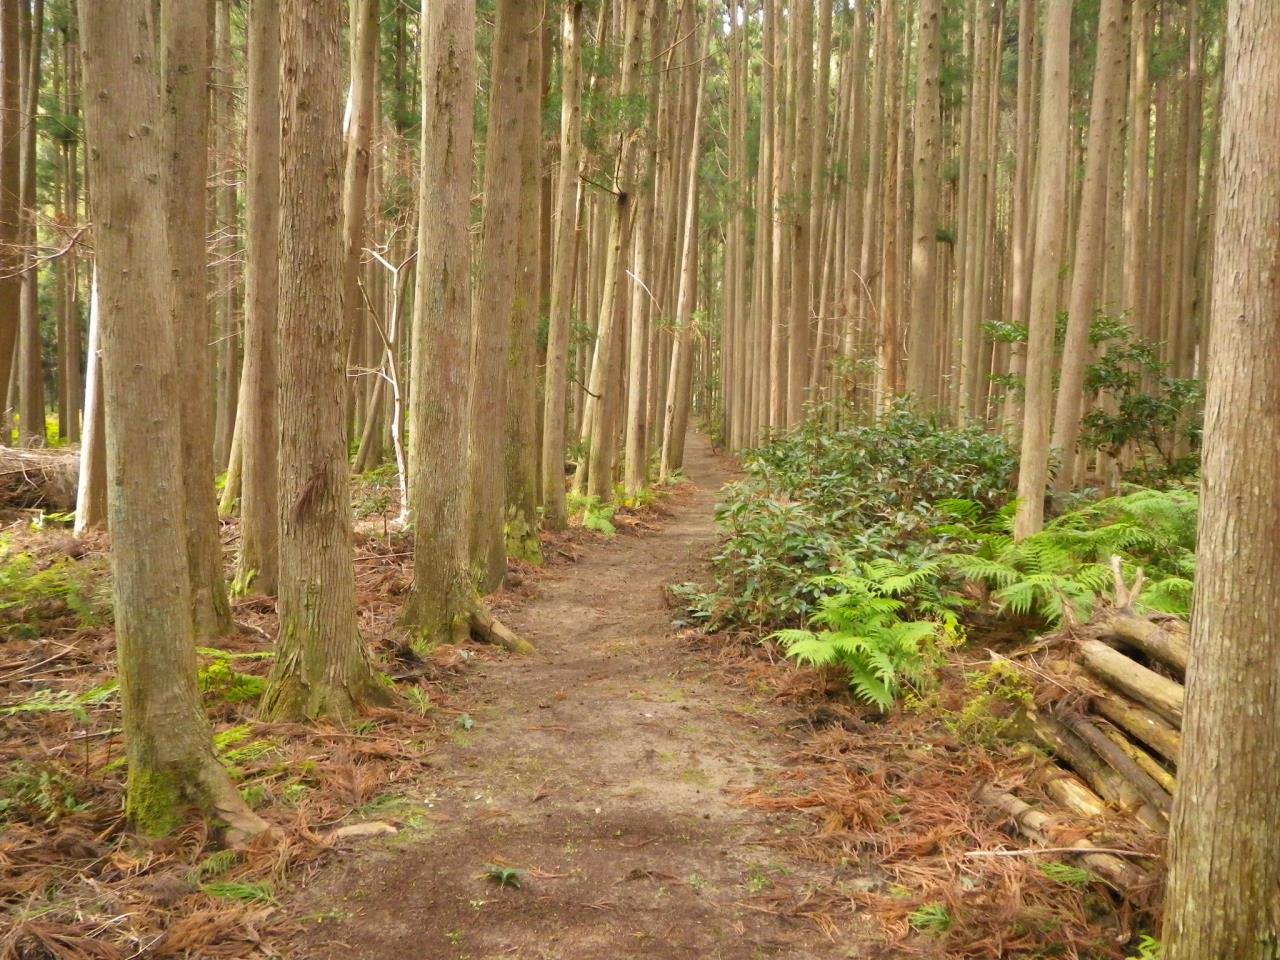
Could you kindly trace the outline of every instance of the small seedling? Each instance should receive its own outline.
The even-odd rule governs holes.
[[[1082,889],[1097,881],[1098,877],[1090,871],[1073,865],[1054,861],[1041,863],[1039,867],[1041,873],[1049,879],[1061,884],[1077,889]]]
[[[953,920],[945,905],[936,903],[923,906],[911,912],[907,917],[911,928],[920,932],[935,935],[941,935],[950,929]]]
[[[469,731],[473,729],[476,724],[469,714],[464,713],[457,717],[455,724],[458,728],[464,731]]]
[[[508,887],[517,889],[521,888],[524,880],[524,871],[515,868],[491,864],[484,864],[485,878],[501,887]]]

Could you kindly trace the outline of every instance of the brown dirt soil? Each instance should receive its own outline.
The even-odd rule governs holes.
[[[325,867],[285,902],[285,912],[305,922],[290,954],[298,958],[465,960],[517,957],[533,960],[776,958],[795,960],[881,956],[873,920],[848,908],[850,897],[869,882],[853,867],[822,866],[787,853],[788,839],[813,827],[794,811],[769,812],[737,802],[745,793],[784,779],[787,753],[796,749],[777,718],[748,691],[730,686],[673,633],[663,588],[690,577],[717,538],[711,510],[727,473],[702,437],[690,437],[687,471],[693,484],[677,497],[660,532],[622,537],[585,549],[576,563],[538,578],[538,598],[503,615],[540,649],[537,657],[488,661],[469,673],[461,700],[475,705],[432,761],[439,771],[400,799],[401,834],[369,841],[356,853]],[[520,870],[520,887],[503,887],[485,874],[488,864]],[[845,903],[838,925],[829,909],[833,894]]]

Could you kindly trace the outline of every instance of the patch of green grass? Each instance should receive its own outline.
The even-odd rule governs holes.
[[[272,886],[265,882],[247,882],[218,881],[203,884],[200,891],[217,899],[243,903],[279,905]]]
[[[953,919],[945,905],[935,903],[922,906],[911,912],[908,916],[908,921],[912,929],[922,933],[938,936],[948,931],[952,927]]]
[[[1081,868],[1071,864],[1055,861],[1050,861],[1039,864],[1039,869],[1042,874],[1053,881],[1075,889],[1083,889],[1100,879],[1088,869]]]

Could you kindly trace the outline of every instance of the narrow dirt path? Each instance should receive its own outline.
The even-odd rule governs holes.
[[[851,928],[832,939],[801,914],[808,890],[831,890],[834,877],[786,857],[771,841],[789,830],[814,828],[786,814],[765,814],[733,803],[738,792],[776,779],[789,746],[766,708],[720,681],[672,636],[662,588],[697,574],[697,566],[717,538],[712,506],[726,474],[701,436],[690,436],[686,470],[694,485],[661,531],[589,547],[577,563],[540,584],[541,595],[508,618],[539,647],[539,657],[486,663],[472,680],[474,726],[431,760],[442,776],[432,795],[415,799],[430,807],[425,827],[404,832],[324,870],[290,907],[313,920],[296,956],[316,960],[332,958],[478,960],[517,957],[527,960],[841,958],[872,956],[866,940]],[[490,862],[524,870],[520,889],[500,887],[482,875]]]

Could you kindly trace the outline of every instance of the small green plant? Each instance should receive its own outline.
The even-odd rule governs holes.
[[[79,723],[89,723],[89,709],[107,703],[115,698],[119,690],[119,681],[108,681],[82,693],[61,690],[39,689],[26,699],[0,708],[0,716],[65,712],[73,714]]]
[[[208,856],[188,872],[187,878],[190,883],[198,885],[226,875],[239,862],[240,856],[238,852],[233,850],[220,850]]]
[[[524,871],[516,868],[487,863],[483,865],[485,879],[501,887],[518,888],[522,887],[525,875]]]
[[[1047,861],[1039,865],[1040,872],[1049,879],[1057,883],[1076,889],[1084,889],[1099,879],[1095,874],[1088,870],[1071,864],[1055,861]]]
[[[263,904],[278,905],[273,888],[268,882],[257,882],[213,881],[202,885],[201,892],[218,899],[248,904]]]
[[[1162,960],[1164,953],[1162,943],[1154,937],[1144,934],[1139,939],[1137,946],[1137,953],[1126,960]]]
[[[52,767],[36,767],[19,762],[0,775],[0,821],[24,819],[32,822],[55,823],[65,816],[90,809],[90,802],[80,800],[77,795],[77,788],[68,775]]]
[[[996,660],[983,668],[966,675],[969,697],[963,708],[945,717],[944,724],[950,733],[962,742],[984,745],[990,745],[1014,735],[1020,718],[1025,711],[1034,706],[1034,696],[1031,683],[1021,669],[1008,660]]]
[[[265,680],[258,676],[237,671],[233,666],[237,659],[254,658],[271,655],[238,655],[210,648],[200,648],[199,652],[212,661],[199,671],[198,679],[200,691],[208,701],[237,704],[257,701],[265,688]]]
[[[104,622],[109,608],[105,590],[92,582],[92,564],[63,557],[49,562],[38,560],[26,552],[14,551],[9,536],[0,536],[0,636],[7,635],[28,640],[42,634],[43,624],[71,616],[81,626],[93,626]]]
[[[908,916],[908,921],[912,929],[922,933],[939,936],[947,932],[953,924],[953,918],[945,905],[937,903],[922,906],[912,911]]]
[[[618,504],[602,503],[599,497],[570,494],[567,499],[567,507],[571,515],[580,516],[582,527],[612,538],[616,533],[616,527],[613,521],[618,508]]]
[[[421,715],[425,716],[434,709],[434,705],[428,692],[420,687],[410,687],[403,691],[405,699],[409,701]]]

